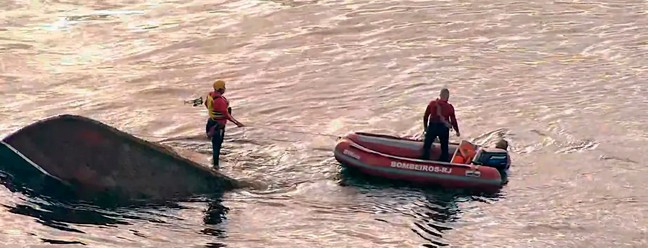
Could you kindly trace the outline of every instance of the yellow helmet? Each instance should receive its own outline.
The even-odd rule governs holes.
[[[213,85],[214,90],[218,90],[223,89],[224,91],[225,87],[225,82],[221,80],[218,80],[214,82]]]

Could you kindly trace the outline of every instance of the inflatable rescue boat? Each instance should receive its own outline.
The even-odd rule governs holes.
[[[431,184],[456,188],[498,188],[507,183],[506,177],[511,161],[508,152],[504,149],[477,146],[463,139],[460,143],[449,143],[450,162],[437,161],[440,155],[440,148],[439,143],[434,143],[431,149],[431,160],[420,160],[424,141],[386,135],[357,132],[346,135],[339,140],[334,150],[334,155],[337,161],[344,167],[356,169],[363,173],[384,178],[409,181],[414,183]]]

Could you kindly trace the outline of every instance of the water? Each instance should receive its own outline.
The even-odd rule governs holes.
[[[161,205],[108,209],[31,197],[0,187],[0,246],[31,246],[54,243],[96,247],[476,247],[648,247],[648,200],[644,152],[648,141],[648,83],[648,6],[645,1],[338,1],[119,1],[3,1],[0,16],[0,132],[3,136],[43,117],[65,113],[85,115],[149,140],[181,137],[167,145],[200,153],[194,159],[207,164],[209,144],[180,138],[202,135],[206,113],[182,102],[206,94],[214,79],[225,79],[234,115],[249,128],[228,127],[223,156],[223,172],[234,177],[263,183],[263,187],[232,192],[216,198]],[[409,136],[420,134],[424,107],[443,85],[449,87],[463,137],[484,145],[492,142],[494,134],[503,134],[511,142],[514,162],[509,185],[495,196],[473,196],[445,190],[418,188],[381,182],[343,173],[330,153],[336,139],[275,129],[342,135],[350,131],[366,131]]]

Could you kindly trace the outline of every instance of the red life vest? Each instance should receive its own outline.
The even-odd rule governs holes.
[[[206,106],[208,110],[209,116],[211,119],[217,121],[222,122],[226,122],[227,120],[227,115],[224,113],[219,112],[219,111],[214,109],[214,103],[217,99],[221,98],[225,101],[228,112],[232,110],[229,106],[229,101],[223,96],[220,93],[216,92],[210,92],[205,103]]]

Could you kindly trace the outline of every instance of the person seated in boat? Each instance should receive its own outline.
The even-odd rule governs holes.
[[[509,146],[507,141],[503,139],[501,139],[495,144],[495,148],[506,150],[508,150],[508,146]]]
[[[425,111],[423,119],[425,133],[424,144],[421,159],[428,160],[430,159],[430,150],[434,141],[438,136],[441,147],[441,153],[439,161],[449,161],[448,147],[449,143],[449,134],[450,128],[454,128],[457,137],[460,137],[460,133],[457,120],[455,116],[455,111],[453,105],[448,102],[450,94],[449,90],[446,88],[442,88],[438,99],[430,101]]]

